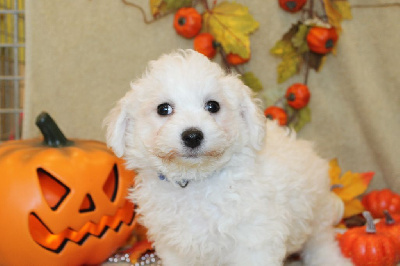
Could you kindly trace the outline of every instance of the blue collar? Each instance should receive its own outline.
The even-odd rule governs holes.
[[[184,179],[180,181],[176,181],[176,182],[181,188],[185,188],[188,185],[189,181]],[[158,174],[159,179],[163,181],[164,180],[169,182],[169,181],[166,177],[166,176],[161,173]]]

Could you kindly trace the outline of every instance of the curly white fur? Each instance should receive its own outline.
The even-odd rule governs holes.
[[[306,265],[352,265],[342,256],[334,239],[333,222],[341,218],[338,200],[329,190],[328,163],[315,154],[310,143],[296,139],[295,134],[273,122],[267,122],[256,100],[252,98],[250,89],[244,85],[236,75],[226,73],[215,63],[210,62],[206,57],[191,50],[181,50],[151,62],[143,77],[131,84],[132,89],[123,97],[105,120],[108,144],[118,156],[125,156],[128,167],[138,171],[130,198],[139,205],[138,210],[158,253],[165,265],[281,265],[288,254],[302,250],[302,256]],[[181,134],[189,128],[197,128],[205,136],[198,147],[190,148],[184,145]],[[169,103],[173,111],[168,115],[159,115],[156,108],[163,103]],[[205,106],[209,101],[219,102],[219,112],[208,112]],[[185,189],[178,185],[189,181]],[[160,181],[160,174],[167,179]]]

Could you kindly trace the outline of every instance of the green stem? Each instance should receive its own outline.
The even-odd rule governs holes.
[[[43,112],[37,117],[36,122],[36,124],[40,130],[44,138],[43,142],[45,146],[54,147],[60,147],[69,146],[73,144],[73,142],[67,139],[55,122],[49,114],[45,112]]]
[[[392,225],[396,222],[395,221],[390,214],[389,211],[385,210],[382,212],[384,212],[385,218],[385,224],[388,225]]]

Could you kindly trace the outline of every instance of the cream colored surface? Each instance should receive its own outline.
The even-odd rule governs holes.
[[[140,76],[149,60],[155,59],[162,54],[178,48],[192,48],[192,41],[177,36],[172,26],[172,14],[150,25],[145,24],[139,11],[116,0],[63,0],[27,0],[26,5],[27,33],[27,85],[23,137],[28,138],[39,136],[39,131],[34,127],[35,116],[44,110],[50,113],[68,137],[104,140],[103,119],[114,104],[129,88],[130,81]],[[344,171],[351,170],[357,172],[376,171],[371,188],[390,187],[400,193],[400,33],[400,8],[353,9],[353,20],[343,22],[343,33],[339,39],[336,56],[330,55],[320,73],[311,72],[308,83],[312,93],[311,103],[312,121],[300,133],[301,137],[314,141],[320,154],[327,159],[336,157]],[[251,36],[252,59],[243,69],[253,71],[260,79],[267,93],[281,87],[282,92],[289,84],[303,81],[303,75],[296,76],[283,84],[276,84],[276,69],[279,59],[269,55],[269,50],[288,28],[299,19],[299,14],[289,14],[279,9],[277,1],[267,0],[239,1],[245,3],[261,27]],[[350,0],[351,4],[381,3],[381,0]],[[149,10],[147,0],[131,0]]]

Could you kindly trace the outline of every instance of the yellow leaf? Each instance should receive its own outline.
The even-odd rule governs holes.
[[[352,19],[351,7],[349,2],[341,0],[342,1],[335,1],[332,3],[336,10],[341,14],[342,18],[342,19],[346,19],[348,20]]]
[[[353,173],[349,171],[344,174],[340,180],[340,184],[344,187],[340,188],[336,188],[332,190],[343,200],[348,201],[364,193],[368,186],[365,183],[360,174],[356,173]]]
[[[337,158],[333,159],[329,162],[330,170],[329,168],[329,173],[331,180],[331,184],[339,184],[340,180],[339,182],[341,171],[341,170],[338,163]]]
[[[329,162],[330,167],[329,171],[329,175],[331,180],[331,188],[334,193],[341,198],[344,203],[345,207],[345,211],[344,218],[357,214],[363,211],[364,209],[358,197],[367,190],[369,184],[372,179],[374,172],[364,173],[353,173],[349,171],[345,173],[341,176],[341,170],[338,163],[337,159],[334,159]]]
[[[243,58],[249,58],[250,54],[250,45],[249,34],[258,28],[259,24],[248,12],[248,8],[240,4],[233,2],[232,3],[224,1],[219,4],[212,9],[205,12],[203,18],[206,28],[215,38],[221,45],[226,53],[231,53],[236,54]]]
[[[341,22],[343,19],[342,15],[341,14],[335,7],[332,3],[331,0],[323,0],[324,5],[325,7],[325,11],[328,17],[329,23],[334,27],[335,27],[338,34],[341,32]]]
[[[356,199],[352,199],[352,200],[345,202],[344,201],[345,207],[343,218],[347,218],[358,214],[365,210],[360,200]]]
[[[150,0],[150,9],[153,16],[154,17],[155,17],[163,13],[167,10],[166,5],[166,3],[162,0]]]

